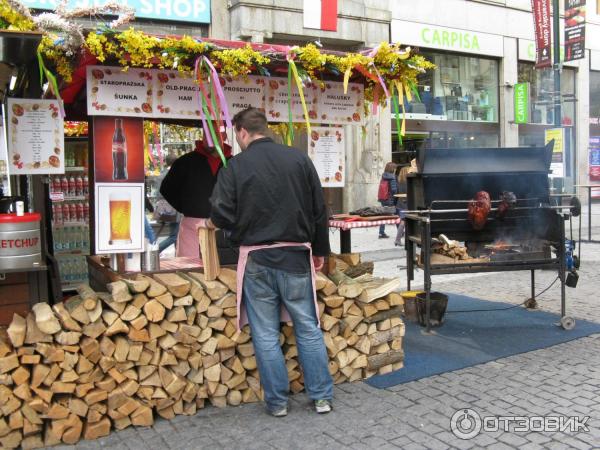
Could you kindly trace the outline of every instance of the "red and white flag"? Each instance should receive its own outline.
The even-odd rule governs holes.
[[[337,31],[337,0],[304,0],[304,28],[318,29],[328,31]]]

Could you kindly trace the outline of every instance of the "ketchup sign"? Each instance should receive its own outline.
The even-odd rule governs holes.
[[[9,249],[16,248],[26,248],[37,247],[39,240],[39,238],[35,237],[34,238],[14,239],[6,239],[0,240],[0,248],[4,249],[11,248]]]

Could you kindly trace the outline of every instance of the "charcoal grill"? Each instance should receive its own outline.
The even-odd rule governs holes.
[[[417,154],[418,172],[409,175],[407,184],[406,242],[407,258],[407,284],[409,289],[417,267],[424,270],[424,289],[426,294],[427,332],[430,331],[430,303],[431,281],[432,275],[527,270],[531,272],[531,297],[535,299],[535,270],[556,270],[561,284],[561,325],[567,323],[565,298],[566,263],[565,252],[565,223],[570,213],[568,207],[552,206],[548,178],[553,142],[544,147],[510,148],[420,149]],[[465,244],[468,250],[476,254],[477,258],[451,262],[436,263],[432,244],[440,234]],[[476,193],[483,190],[488,192],[492,200],[492,208],[484,228],[476,231],[468,220],[467,208]],[[502,191],[514,192],[518,203],[501,219],[495,216]],[[511,241],[506,252],[497,252],[493,258],[493,251],[485,258],[485,250],[494,249],[494,243],[507,239]],[[537,248],[524,248],[518,244],[537,242]]]

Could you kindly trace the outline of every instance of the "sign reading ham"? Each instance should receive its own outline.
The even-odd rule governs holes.
[[[552,44],[551,35],[551,15],[550,0],[531,0],[534,20],[536,51],[536,68],[550,67],[552,64],[551,48]]]

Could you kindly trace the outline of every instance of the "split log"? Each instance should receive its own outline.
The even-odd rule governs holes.
[[[367,357],[368,363],[368,368],[372,370],[376,370],[384,366],[400,362],[404,360],[404,354],[402,350],[393,350],[385,353],[371,356]]]
[[[15,313],[11,322],[7,330],[7,333],[14,347],[20,347],[24,344],[26,333],[26,320],[19,315]]]
[[[111,297],[114,302],[121,303],[130,301],[132,298],[128,286],[124,281],[120,280],[107,284],[107,290],[111,293]]]
[[[400,318],[403,311],[403,307],[397,306],[385,311],[381,311],[377,312],[377,311],[369,316],[365,315],[366,316],[364,320],[367,323],[372,324],[383,321],[387,319],[396,318]],[[368,304],[364,306],[372,306],[374,305]]]
[[[369,274],[372,275],[374,270],[374,262],[362,262],[357,265],[349,267],[344,271],[344,274],[353,279],[365,274]]]
[[[361,302],[368,303],[380,298],[384,297],[390,293],[398,289],[401,285],[401,281],[399,277],[396,278],[376,280],[366,284],[367,285],[363,285],[364,291],[360,294],[358,298]]]
[[[227,286],[229,290],[234,293],[237,293],[237,273],[235,270],[228,268],[221,268],[218,275],[218,280]]]
[[[96,305],[98,301],[98,297],[95,291],[91,289],[90,285],[84,284],[80,284],[76,289],[76,290],[83,302],[84,308],[89,311],[95,309]]]
[[[50,306],[46,303],[40,302],[33,306],[32,310],[35,316],[35,321],[37,326],[41,332],[51,335],[57,333],[61,330],[61,326],[58,320],[55,316]]]
[[[216,230],[200,227],[198,231],[200,250],[202,258],[205,276],[207,281],[212,281],[216,279],[220,271],[220,264],[216,242]]]
[[[186,280],[174,273],[167,273],[163,274],[153,274],[153,278],[165,286],[166,286],[168,290],[173,296],[178,297],[182,297],[188,294],[191,286],[189,281]]]

